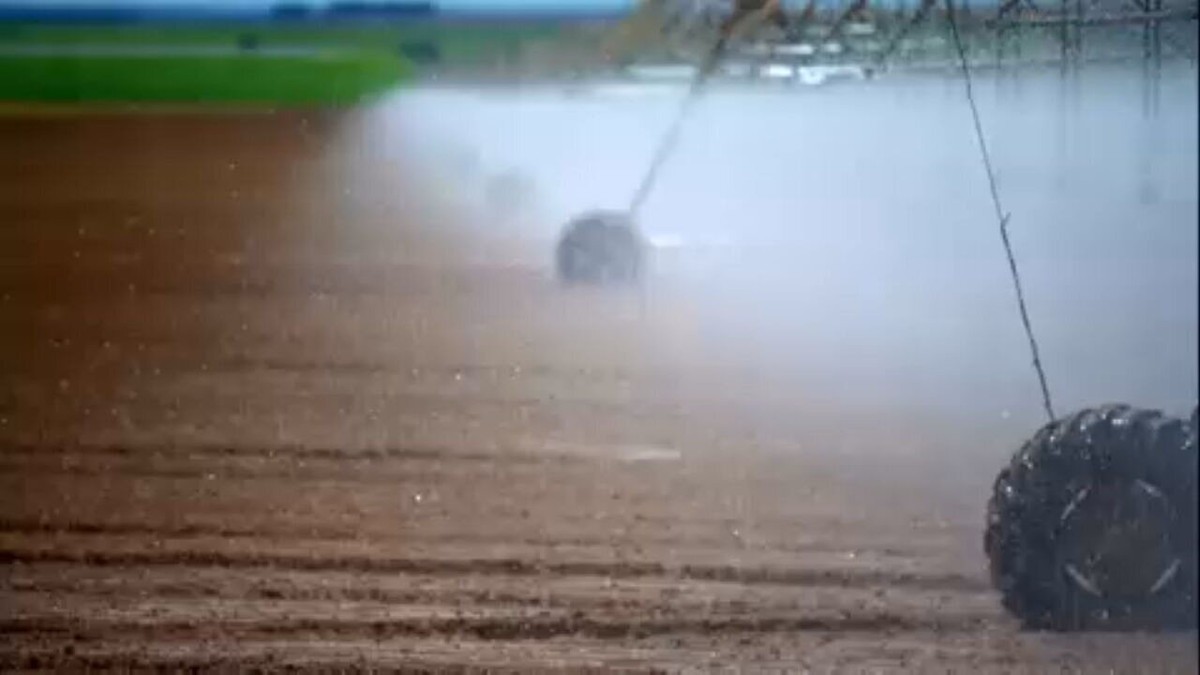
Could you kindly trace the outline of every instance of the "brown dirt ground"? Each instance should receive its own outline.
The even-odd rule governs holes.
[[[1196,636],[1065,636],[1020,633],[988,585],[980,543],[983,501],[1003,453],[965,459],[953,453],[981,430],[916,411],[853,408],[725,358],[696,334],[689,298],[664,296],[649,313],[631,295],[558,290],[538,264],[535,250],[511,237],[483,236],[463,224],[446,187],[373,151],[349,115],[171,115],[0,118],[0,669],[115,667],[389,667],[537,669],[1196,672]],[[1007,452],[1012,435],[987,441]]]

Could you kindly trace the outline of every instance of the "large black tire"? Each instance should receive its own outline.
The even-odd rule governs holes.
[[[601,211],[586,214],[570,222],[565,229],[556,251],[556,266],[559,279],[566,284],[632,284],[641,280],[644,266],[645,247],[642,239],[630,218],[622,213]]]
[[[1085,410],[1044,427],[1014,455],[1010,465],[998,475],[988,507],[984,548],[989,558],[993,583],[1002,595],[1004,606],[1032,630],[1154,630],[1195,628],[1197,617],[1197,458],[1195,414],[1190,422],[1120,404]]]

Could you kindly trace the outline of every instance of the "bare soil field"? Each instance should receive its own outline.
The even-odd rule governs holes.
[[[635,294],[560,289],[546,273],[538,243],[473,227],[455,207],[453,187],[374,153],[351,116],[295,115],[112,115],[0,118],[0,669],[177,668],[344,668],[687,671],[1196,672],[1196,635],[1036,635],[1019,631],[991,590],[981,549],[982,514],[991,478],[1028,429],[952,418],[919,408],[852,406],[787,377],[739,363],[696,327],[696,296],[666,286],[648,301]]]

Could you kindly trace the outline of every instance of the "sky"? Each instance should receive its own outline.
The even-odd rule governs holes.
[[[34,5],[46,7],[57,5],[99,7],[119,5],[124,6],[193,6],[202,5],[235,8],[249,8],[274,5],[274,0],[0,0],[0,6],[29,6]],[[568,5],[575,7],[583,6],[601,8],[624,7],[632,4],[634,0],[435,0],[435,4],[448,8],[530,9],[559,8]],[[323,3],[319,0],[305,0],[309,4],[318,5]]]

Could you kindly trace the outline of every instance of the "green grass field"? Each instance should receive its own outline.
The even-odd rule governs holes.
[[[0,48],[10,45],[109,46],[237,46],[242,38],[252,35],[261,47],[314,48],[347,49],[399,54],[404,47],[436,43],[443,62],[450,65],[481,65],[507,55],[514,55],[521,45],[533,40],[551,38],[560,34],[559,29],[551,25],[531,23],[455,24],[413,21],[393,24],[337,24],[318,26],[289,23],[188,25],[107,25],[103,26],[20,24],[0,25]]]
[[[412,75],[412,67],[400,58],[367,53],[316,52],[311,54],[267,55],[237,53],[204,55],[161,54],[157,55],[106,54],[102,55],[28,55],[0,58],[0,99],[8,101],[69,103],[227,103],[285,105],[349,105],[388,91]]]
[[[414,22],[398,24],[311,26],[291,24],[149,25],[104,26],[21,24],[0,25],[0,102],[107,103],[137,102],[302,105],[348,105],[383,93],[418,75],[421,68],[475,68],[514,57],[529,40],[553,36],[553,29],[528,25],[456,25]],[[410,53],[436,53],[436,63],[414,63]]]

